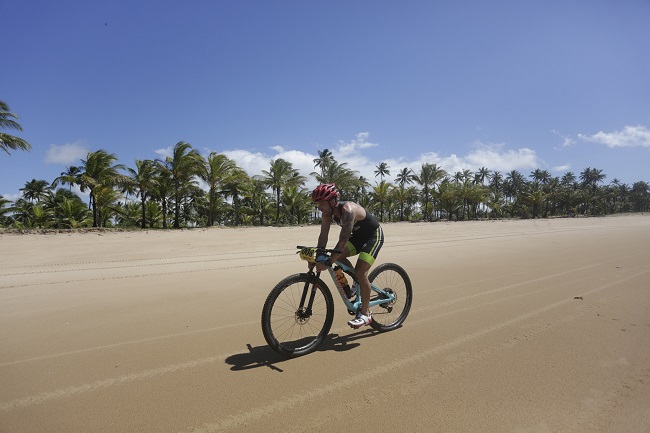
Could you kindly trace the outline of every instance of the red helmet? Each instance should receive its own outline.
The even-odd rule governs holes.
[[[330,199],[334,198],[338,200],[339,196],[339,193],[334,183],[328,184],[322,184],[317,187],[313,190],[311,198],[313,202],[329,201]]]

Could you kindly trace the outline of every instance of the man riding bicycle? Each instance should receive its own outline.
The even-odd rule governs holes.
[[[335,248],[342,253],[332,253],[331,258],[324,255],[317,255],[315,264],[309,263],[310,271],[315,266],[318,271],[324,271],[336,261],[341,261],[347,265],[353,267],[347,258],[359,254],[355,268],[355,273],[360,285],[362,300],[362,306],[356,317],[347,323],[354,329],[369,325],[372,321],[369,305],[371,286],[367,275],[384,242],[383,230],[375,217],[361,205],[348,201],[339,201],[339,193],[334,183],[330,184],[321,184],[312,191],[312,200],[322,213],[321,229],[317,244],[318,248],[326,248],[330,228],[333,221],[341,226],[339,238]]]

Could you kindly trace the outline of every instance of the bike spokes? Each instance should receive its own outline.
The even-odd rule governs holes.
[[[282,281],[270,292],[264,307],[262,317],[262,326],[265,339],[270,346],[280,353],[287,356],[299,356],[313,351],[328,334],[333,318],[333,301],[329,290],[316,279],[306,274],[297,274]]]
[[[412,300],[412,289],[410,280],[407,274],[400,266],[389,263],[380,265],[373,270],[369,276],[372,285],[379,290],[373,290],[373,295],[369,301],[381,301],[371,308],[373,323],[370,325],[375,329],[382,331],[394,329],[402,324],[409,312]]]

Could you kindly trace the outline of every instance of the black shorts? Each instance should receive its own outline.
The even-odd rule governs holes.
[[[373,264],[384,242],[384,236],[381,226],[378,226],[365,236],[361,234],[354,236],[358,233],[353,233],[348,240],[347,245],[351,257],[352,256],[359,254],[359,260],[362,260],[371,265]]]

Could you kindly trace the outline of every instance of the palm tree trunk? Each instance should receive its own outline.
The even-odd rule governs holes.
[[[145,202],[146,198],[143,194],[141,202],[142,208],[142,215],[141,228],[144,229],[146,228],[146,221]]]
[[[163,224],[163,228],[166,229],[168,228],[167,217],[167,199],[166,195],[164,195],[161,200],[162,202]]]
[[[93,214],[93,228],[99,227],[98,226],[98,218],[96,205],[94,197],[94,195],[91,190],[90,197],[90,201]]]

